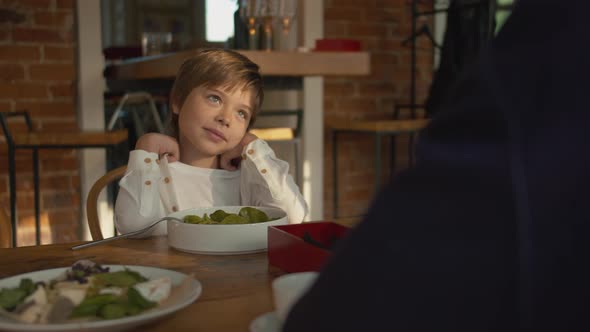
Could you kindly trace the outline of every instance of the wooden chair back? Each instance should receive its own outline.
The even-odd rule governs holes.
[[[101,191],[111,183],[121,178],[125,173],[127,166],[121,166],[105,174],[94,183],[89,192],[86,203],[86,210],[89,229],[93,240],[103,239],[103,237],[100,226],[100,222],[98,214],[98,199]]]
[[[3,208],[0,208],[0,248],[12,248],[12,235],[13,231],[12,226],[10,219]]]

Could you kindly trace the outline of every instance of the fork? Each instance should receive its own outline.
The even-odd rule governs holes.
[[[174,220],[180,222],[184,222],[183,220],[175,217],[166,216],[154,222],[148,226],[138,230],[115,236],[109,238],[92,241],[87,243],[75,246],[70,249],[76,250],[97,245],[116,240],[126,238],[137,235],[149,230],[154,227],[158,224],[163,221],[170,220]]]

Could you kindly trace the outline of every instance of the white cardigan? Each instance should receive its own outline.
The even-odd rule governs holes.
[[[115,208],[115,222],[118,232],[123,233],[138,230],[175,211],[198,207],[245,205],[275,207],[286,211],[290,223],[301,223],[309,210],[298,187],[290,176],[288,163],[277,158],[274,152],[266,142],[260,139],[256,139],[244,148],[240,169],[236,171],[195,167],[179,162],[168,163],[165,158],[158,160],[158,154],[139,150],[131,151],[126,174],[121,180]],[[166,234],[166,223],[162,222],[151,231],[141,234],[145,236]]]

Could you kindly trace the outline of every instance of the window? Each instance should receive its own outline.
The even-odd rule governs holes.
[[[237,2],[234,0],[206,0],[206,40],[212,42],[225,42],[229,38],[234,36],[234,13],[237,9]]]

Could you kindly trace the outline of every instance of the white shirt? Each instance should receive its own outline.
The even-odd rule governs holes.
[[[301,223],[308,212],[308,207],[298,187],[289,174],[289,164],[277,158],[274,152],[266,142],[260,139],[256,139],[244,148],[243,157],[238,171],[230,171],[197,167],[177,162],[167,163],[165,158],[158,160],[158,154],[139,150],[131,151],[126,173],[119,183],[120,187],[115,206],[115,222],[118,232],[123,233],[138,230],[175,211],[199,207],[224,206],[263,206],[280,208],[286,212],[290,223]],[[144,232],[142,236],[166,234],[166,223],[162,222],[149,232]]]

